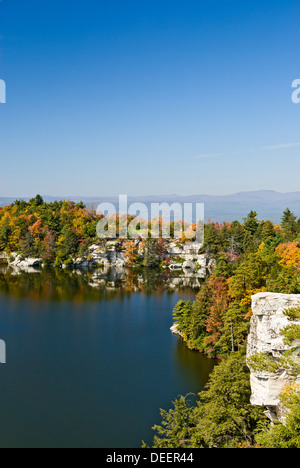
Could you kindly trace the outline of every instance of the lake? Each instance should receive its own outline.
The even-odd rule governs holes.
[[[5,340],[7,348],[7,364],[0,366],[1,395],[0,404],[0,447],[69,447],[140,448],[143,439],[150,445],[154,434],[150,428],[161,421],[159,408],[170,409],[173,399],[191,392],[197,394],[204,386],[215,363],[198,353],[189,351],[180,340],[171,334],[172,310],[179,299],[193,299],[196,291],[185,287],[185,280],[147,271],[137,273],[111,271],[103,273],[95,285],[95,273],[70,272],[55,269],[39,272],[23,273],[1,268],[0,273],[0,339]]]

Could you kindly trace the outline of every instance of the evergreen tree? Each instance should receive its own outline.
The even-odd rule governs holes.
[[[170,411],[161,410],[162,421],[162,425],[154,425],[153,430],[158,433],[154,436],[153,444],[153,448],[177,448],[179,447],[184,448],[189,447],[193,432],[196,425],[193,409],[188,406],[187,399],[182,397],[173,402],[174,408],[169,410]]]
[[[247,218],[244,219],[244,228],[252,235],[254,235],[258,229],[259,223],[257,219],[257,214],[255,211],[251,211],[247,217]]]
[[[162,420],[161,425],[157,425],[153,428],[156,432],[153,443],[153,448],[232,448],[241,445],[253,446],[255,442],[255,436],[257,425],[263,423],[267,426],[267,421],[262,408],[252,406],[250,402],[251,389],[250,385],[249,372],[243,353],[232,353],[230,357],[216,366],[211,375],[206,389],[199,394],[200,398],[196,407],[190,409],[185,398],[181,397],[173,403],[174,408],[169,411],[161,410]]]
[[[267,427],[256,436],[256,441],[261,448],[300,448],[300,396],[299,387],[292,385],[287,387],[281,397],[281,401],[286,412],[286,417],[284,423],[279,423],[270,427]]]
[[[35,244],[35,240],[31,233],[28,230],[21,244],[21,251],[24,257],[34,257],[37,253],[36,245]]]
[[[212,448],[214,447],[223,448],[235,447],[240,444],[245,444],[253,445],[255,440],[255,431],[259,421],[265,421],[262,408],[252,406],[250,402],[251,389],[250,385],[249,372],[243,353],[233,353],[226,360],[222,361],[220,365],[216,366],[211,375],[206,390],[200,393],[200,400],[195,411],[195,417],[197,421],[196,427],[193,432],[191,446],[202,446],[204,441],[206,446]]]
[[[145,242],[144,257],[144,261],[143,263],[145,267],[148,267],[153,268],[158,266],[160,262],[160,258],[159,256],[157,243],[156,239],[147,238]]]
[[[283,212],[283,215],[281,221],[282,228],[286,235],[291,236],[291,235],[295,235],[297,232],[297,219],[294,213],[288,208]]]
[[[247,314],[247,308],[243,306],[237,301],[233,302],[235,303],[230,304],[224,315],[223,320],[224,325],[223,326],[221,335],[219,339],[216,343],[216,348],[220,349],[220,354],[226,357],[230,352],[238,351],[244,346],[249,330],[249,320],[246,318]]]
[[[4,224],[0,229],[0,250],[4,250],[7,246],[9,237],[11,234],[11,229],[9,225],[8,224]]]
[[[191,318],[193,310],[193,306],[191,302],[192,301],[188,301],[180,300],[175,307],[173,313],[174,321],[178,326],[179,331],[188,337],[190,328],[192,328],[191,323]]]
[[[75,254],[79,246],[79,240],[78,236],[71,226],[67,225],[62,229],[62,243],[61,241],[62,249],[63,251],[66,256],[70,256]]]
[[[275,232],[273,223],[270,221],[263,222],[261,224],[259,229],[260,233],[260,238],[265,241],[273,239],[275,236]]]
[[[38,193],[35,198],[31,199],[29,203],[32,205],[36,206],[36,207],[40,206],[44,204],[44,201],[42,197]]]

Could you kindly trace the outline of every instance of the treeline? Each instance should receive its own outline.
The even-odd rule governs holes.
[[[184,397],[174,402],[174,408],[168,412],[162,411],[162,425],[153,427],[156,432],[153,447],[219,447],[300,447],[300,396],[299,389],[289,388],[282,398],[289,411],[286,423],[271,427],[261,408],[253,407],[250,403],[251,390],[250,385],[250,374],[246,361],[246,341],[249,331],[251,312],[251,295],[265,291],[293,294],[300,294],[300,221],[288,208],[283,214],[281,225],[275,225],[269,221],[258,221],[256,213],[252,211],[242,223],[236,222],[222,224],[210,223],[205,226],[205,243],[203,250],[215,258],[215,268],[213,274],[207,278],[194,302],[181,300],[174,309],[174,320],[188,347],[212,357],[219,357],[221,362],[213,371],[206,389],[201,394],[196,408],[191,408]]]
[[[300,293],[300,224],[293,213],[287,209],[283,215],[281,226],[274,225],[269,221],[258,222],[256,212],[250,212],[243,225],[237,222],[223,224],[206,224],[205,229],[205,243],[202,249],[215,258],[216,265],[213,274],[207,278],[194,302],[179,301],[174,311],[174,319],[189,348],[198,350],[213,357],[226,355],[233,351],[238,351],[244,344],[248,331],[251,314],[251,295],[265,291],[281,293],[296,294]]]
[[[57,266],[66,265],[72,265],[74,258],[83,257],[92,244],[101,244],[105,247],[106,239],[99,239],[97,232],[97,226],[99,222],[103,218],[103,214],[98,214],[92,207],[88,208],[81,202],[77,204],[71,201],[57,201],[46,204],[41,196],[37,196],[28,202],[19,199],[12,204],[0,208],[0,252],[4,251],[9,255],[13,252],[25,257],[41,258],[44,264]],[[163,222],[162,217],[147,222],[146,230],[143,220],[130,215],[125,215],[125,219],[117,214],[115,221],[116,229],[115,234],[117,239],[121,241],[120,248],[124,249],[127,266],[137,266],[156,267],[162,264],[168,264],[169,259],[165,250],[165,243],[163,238],[151,239],[151,228],[162,234],[163,228]],[[137,231],[141,233],[140,239],[118,239],[120,232],[124,231],[124,223],[130,235],[130,227],[133,220]],[[181,225],[181,222],[170,222],[169,224],[164,221],[164,228],[168,225],[171,239],[175,234],[177,224]],[[183,234],[181,241],[185,242],[187,240]],[[109,227],[107,222],[108,233]]]
[[[11,205],[0,208],[0,251],[5,251],[9,254],[16,251],[26,257],[35,257],[42,258],[43,262],[51,264],[55,263],[59,265],[74,255],[80,255],[96,238],[96,229],[97,223],[100,218],[93,209],[89,209],[82,203],[76,204],[70,201],[57,201],[50,203],[45,203],[40,195],[27,202],[19,200]]]

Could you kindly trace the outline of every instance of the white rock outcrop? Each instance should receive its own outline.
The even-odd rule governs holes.
[[[126,258],[126,242],[123,240],[110,240],[89,246],[82,256],[69,259],[67,263],[63,264],[63,268],[87,269],[101,267],[109,267],[124,268],[128,263],[128,258]],[[162,260],[169,256],[169,270],[198,271],[201,278],[205,278],[207,271],[211,268],[213,260],[205,254],[198,254],[202,246],[199,242],[189,242],[183,243],[177,240],[166,241],[161,259]],[[31,268],[35,268],[42,265],[42,260],[38,258],[24,258],[16,253],[12,252],[8,261],[9,265],[13,268],[26,269]],[[139,257],[145,256],[145,244],[139,238],[134,241]],[[3,252],[0,252],[0,258],[7,259],[7,255]]]
[[[25,259],[20,255],[13,254],[12,257],[15,259],[11,262],[9,262],[9,265],[14,268],[24,271],[30,272],[32,269],[40,267],[42,263],[42,259],[38,258],[25,258]]]
[[[283,312],[287,309],[294,308],[300,306],[300,295],[293,295],[263,292],[252,296],[252,314],[250,332],[248,339],[247,352],[247,359],[257,353],[263,353],[271,357],[275,360],[282,356],[283,352],[289,349],[284,343],[280,331],[288,325],[294,323],[300,323],[300,321],[290,322]],[[269,410],[269,412],[278,416],[278,408],[280,403],[279,396],[285,386],[292,382],[295,382],[295,378],[291,378],[285,370],[281,370],[275,373],[264,371],[255,372],[251,370],[251,385],[252,391],[251,404],[258,406],[266,406]],[[296,382],[300,384],[300,375]]]
[[[176,324],[174,324],[170,329],[173,334],[181,337],[182,338],[183,338],[183,334],[179,331],[179,326]]]

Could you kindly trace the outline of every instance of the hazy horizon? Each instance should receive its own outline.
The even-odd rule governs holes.
[[[158,195],[128,196],[128,207],[135,202],[144,203],[149,210],[151,202],[166,202],[170,204],[175,203],[204,203],[205,211],[205,221],[210,220],[220,222],[237,220],[241,222],[252,210],[257,211],[259,219],[270,220],[276,223],[280,223],[283,212],[287,207],[294,212],[296,216],[300,218],[300,192],[290,192],[282,193],[274,191],[253,191],[251,192],[243,192],[221,196],[202,194],[185,196],[172,194],[168,195]],[[77,196],[70,195],[65,197],[55,196],[41,194],[46,202],[52,202],[58,200],[71,200],[77,203],[81,201],[88,206],[98,206],[99,203],[104,202],[112,203],[118,212],[118,196],[104,196],[86,197],[81,195]],[[29,197],[0,197],[0,206],[14,202],[17,198],[28,200],[36,195]],[[129,210],[132,215],[136,213]]]
[[[218,194],[214,193],[190,193],[186,194],[176,193],[168,193],[164,194],[160,193],[140,194],[135,195],[131,194],[125,194],[130,198],[159,198],[168,197],[172,198],[179,197],[177,198],[194,197],[204,196],[207,197],[224,197],[241,195],[248,194],[276,194],[281,195],[300,194],[300,190],[294,191],[285,191],[281,192],[276,190],[268,189],[262,189],[260,190],[248,190],[236,192],[231,192]],[[64,198],[81,198],[85,199],[112,198],[118,198],[121,194],[102,194],[98,195],[96,194],[92,195],[80,194],[70,194],[64,195],[45,193],[35,193],[35,192],[30,195],[16,195],[12,196],[6,195],[0,195],[0,199],[4,198],[11,199],[29,199],[33,198],[38,194],[45,198],[56,198],[60,200]]]

